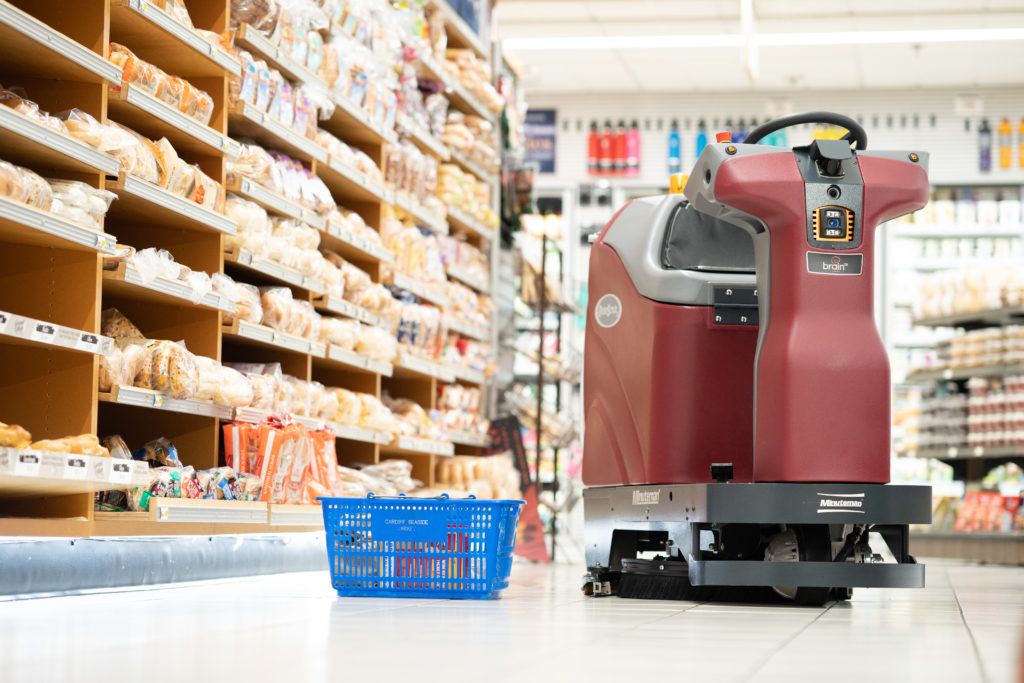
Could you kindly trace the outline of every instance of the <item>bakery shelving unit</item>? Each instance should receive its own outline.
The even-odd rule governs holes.
[[[134,387],[121,386],[99,393],[96,358],[113,342],[98,335],[101,309],[116,307],[153,338],[183,340],[192,352],[223,361],[279,361],[288,375],[373,394],[410,398],[428,410],[435,408],[439,382],[455,382],[486,387],[484,374],[406,357],[390,364],[248,323],[223,324],[223,313],[233,311],[232,302],[212,292],[195,302],[189,289],[168,278],[146,279],[131,265],[104,270],[102,258],[121,244],[167,249],[178,263],[207,273],[226,272],[246,283],[283,285],[324,313],[354,318],[366,324],[389,326],[374,313],[326,295],[322,284],[276,262],[225,246],[224,237],[237,231],[233,221],[123,172],[115,159],[0,106],[0,157],[48,176],[80,180],[118,195],[100,231],[0,198],[0,341],[6,370],[0,379],[0,420],[25,426],[38,439],[83,433],[120,434],[133,446],[164,435],[174,441],[185,464],[200,468],[217,467],[222,421],[264,419],[257,411],[230,408],[202,401],[179,401]],[[235,59],[146,0],[90,0],[83,2],[0,0],[0,37],[8,52],[0,64],[0,83],[22,86],[43,109],[55,112],[77,107],[102,121],[117,121],[152,139],[166,136],[181,156],[237,194],[278,215],[299,219],[320,230],[324,246],[337,251],[372,276],[429,302],[446,306],[446,291],[388,271],[393,255],[246,179],[228,187],[225,167],[244,137],[302,161],[322,178],[339,205],[357,212],[371,228],[378,229],[386,205],[440,234],[458,234],[488,254],[497,251],[493,232],[456,208],[450,221],[432,215],[251,106],[228,106],[228,77],[240,68]],[[59,472],[49,455],[40,464],[46,476],[6,451],[0,455],[0,535],[105,536],[279,532],[314,529],[320,526],[319,508],[161,499],[146,513],[94,512],[92,491],[145,483],[138,463],[127,463],[131,475],[112,469],[119,462],[67,461]],[[340,462],[348,464],[400,457],[413,461],[415,477],[432,486],[438,458],[483,452],[488,443],[478,435],[455,433],[450,443],[408,438],[335,423]],[[139,56],[209,92],[214,102],[213,118],[205,127],[121,81],[121,69],[104,58],[110,40],[125,44]],[[320,126],[381,164],[385,146],[398,140],[399,131],[388,129],[351,102],[339,99],[334,114]],[[319,84],[316,75],[281,52],[252,27],[242,25],[236,42],[297,83]],[[404,121],[399,130],[441,161],[453,160],[491,186],[496,203],[499,177]],[[229,0],[188,0],[188,9],[195,28],[220,33],[229,28]],[[466,89],[429,58],[459,110],[495,120]],[[438,2],[453,33],[452,45],[479,43],[446,3]],[[471,338],[495,342],[493,333],[451,318],[450,328]],[[493,287],[453,268],[451,277],[483,294]]]
[[[911,533],[911,551],[919,555],[959,558],[1009,564],[1024,564],[1024,534],[1017,532],[945,532],[927,531]],[[933,458],[953,466],[954,476],[976,487],[989,469],[1010,462],[1024,466],[1024,446],[979,446],[960,447],[931,447],[914,449],[903,453],[902,457],[919,458]],[[1019,323],[1024,315],[1024,308],[1003,308],[935,317],[915,319],[914,325],[925,327],[952,327],[968,330]],[[937,382],[956,382],[962,390],[964,383],[975,377],[1003,377],[1015,375],[1023,367],[1014,363],[984,366],[941,368],[911,372],[906,379],[907,384],[929,384]]]

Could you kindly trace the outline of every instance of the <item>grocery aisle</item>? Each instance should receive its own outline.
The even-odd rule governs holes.
[[[851,603],[809,608],[583,598],[577,588],[581,567],[516,564],[512,585],[497,602],[335,598],[326,573],[307,573],[197,584],[173,588],[0,603],[0,679],[6,682],[127,680],[168,681],[192,680],[299,681],[354,680],[503,681],[557,680],[620,681],[636,676],[683,677],[714,681],[817,679],[835,681],[1013,681],[1024,618],[1024,571],[1014,568],[930,562],[927,589],[859,591]]]

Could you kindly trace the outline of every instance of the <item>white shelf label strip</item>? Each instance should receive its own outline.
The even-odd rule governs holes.
[[[197,52],[207,57],[226,70],[229,74],[238,75],[240,71],[240,63],[232,57],[205,40],[202,36],[172,18],[163,11],[156,7],[146,0],[129,0],[130,7],[167,32],[174,36]]]
[[[27,14],[20,11],[4,1],[0,6],[0,21],[39,43],[42,47],[47,48],[76,63],[111,83],[119,83],[122,77],[120,68],[104,59],[93,51],[63,35]]]
[[[126,192],[173,211],[226,234],[233,235],[237,233],[237,224],[225,216],[209,210],[189,200],[171,193],[146,181],[127,174],[124,179],[124,188]]]
[[[97,151],[73,138],[61,134],[23,116],[4,106],[0,111],[0,126],[26,138],[34,140],[70,158],[74,159],[108,175],[117,175],[121,163],[112,157]]]

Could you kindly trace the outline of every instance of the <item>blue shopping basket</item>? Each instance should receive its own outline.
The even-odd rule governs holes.
[[[445,494],[439,498],[379,497],[370,492],[366,498],[321,498],[332,583],[340,596],[494,599],[508,585],[520,509],[524,501],[499,500],[451,499]]]

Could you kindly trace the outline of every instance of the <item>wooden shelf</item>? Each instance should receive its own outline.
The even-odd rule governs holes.
[[[302,221],[315,228],[322,230],[326,223],[325,219],[314,212],[246,178],[239,178],[226,187],[227,191],[234,193],[241,197],[257,204],[269,212],[278,215]]]
[[[489,62],[490,58],[487,48],[481,39],[455,11],[446,0],[428,0],[427,5],[437,9],[441,14],[444,20],[449,48],[464,48],[473,50],[478,57]]]
[[[1008,365],[990,365],[969,367],[911,371],[904,382],[910,383],[917,382],[927,382],[943,380],[961,380],[973,377],[998,377],[1024,373],[1024,364],[1012,364]]]
[[[230,263],[241,269],[251,272],[260,274],[283,284],[299,288],[318,294],[323,294],[324,288],[322,281],[308,276],[293,269],[266,258],[255,256],[250,252],[244,249],[231,249],[224,252],[225,263]]]
[[[480,221],[474,217],[457,207],[449,206],[447,215],[449,224],[454,231],[459,232],[463,231],[489,240],[494,238],[495,232]]]
[[[214,292],[207,293],[198,302],[194,302],[192,289],[186,283],[161,276],[146,282],[136,268],[125,263],[121,263],[116,270],[103,270],[103,292],[134,300],[161,304],[184,305],[192,305],[232,313],[236,310],[234,302]]]
[[[430,229],[437,234],[444,235],[449,234],[449,227],[447,222],[443,219],[430,213],[423,207],[407,196],[401,193],[396,193],[394,204],[395,208],[408,215],[419,224],[424,226]]]
[[[324,357],[326,348],[324,344],[286,333],[279,332],[269,327],[237,320],[230,325],[223,326],[223,335],[244,344],[273,349],[282,349],[302,354]]]
[[[270,42],[270,40],[249,24],[242,23],[235,36],[235,44],[251,52],[256,56],[265,60],[269,66],[278,70],[284,75],[293,81],[314,86],[318,86],[325,91],[329,90],[326,84],[313,72],[293,59]]]
[[[465,270],[453,264],[446,266],[446,272],[449,277],[481,293],[488,294],[490,290],[489,284],[475,277]]]
[[[279,150],[308,164],[312,161],[327,162],[327,151],[311,140],[289,128],[280,122],[248,103],[240,102],[228,112],[229,130],[232,136],[251,138],[265,147]]]
[[[112,403],[141,408],[148,408],[170,412],[229,420],[233,415],[233,408],[208,401],[189,399],[176,399],[153,391],[130,386],[114,386],[109,393],[99,393],[99,401],[105,403]]]
[[[106,175],[117,175],[120,165],[118,160],[106,154],[97,151],[69,135],[62,134],[7,107],[0,106],[0,145],[4,160],[35,168],[49,168],[80,173],[102,173]]]
[[[329,249],[350,260],[371,261],[390,264],[394,262],[394,255],[384,247],[366,240],[354,234],[349,230],[328,220],[326,227],[322,232],[323,238],[321,242],[321,246]]]
[[[488,436],[484,435],[461,431],[451,430],[446,433],[453,444],[482,448],[489,448],[491,443]]]
[[[0,42],[4,47],[4,66],[8,72],[16,72],[24,76],[50,80],[61,80],[85,83],[121,82],[121,69],[98,54],[7,2],[0,2]]]
[[[185,77],[218,77],[227,74],[237,75],[240,71],[240,63],[222,49],[210,43],[197,32],[185,26],[147,0],[110,0],[110,39],[127,45],[141,58],[156,64],[170,73]]]
[[[448,149],[440,140],[409,117],[401,114],[397,120],[397,126],[418,148],[442,161],[447,161],[452,157]]]
[[[481,372],[469,369],[456,365],[449,365],[450,371],[454,379],[461,383],[477,385],[486,385],[489,379]]]
[[[973,447],[927,448],[908,451],[900,455],[908,457],[925,458],[933,458],[941,460],[1005,459],[1007,458],[1024,460],[1024,447],[1019,446],[1003,447],[989,447],[977,446]]]
[[[237,501],[151,497],[149,501],[149,508],[147,512],[138,514],[146,515],[145,519],[152,522],[168,523],[173,522],[264,525],[268,523],[269,515],[267,503],[255,501]],[[112,513],[116,515],[133,513]]]
[[[241,145],[225,135],[193,119],[169,105],[129,84],[122,84],[119,91],[110,91],[108,99],[108,109],[110,118],[145,136],[155,139],[166,137],[177,152],[204,155],[225,153],[229,156],[237,156]]]
[[[450,315],[446,315],[445,323],[450,330],[458,333],[466,337],[480,341],[490,341],[490,332],[485,328],[478,328]]]
[[[492,123],[496,123],[496,116],[489,111],[470,90],[461,83],[446,69],[444,65],[431,54],[423,52],[418,59],[418,73],[429,79],[439,81],[444,85],[444,91],[454,108],[468,114],[478,116]],[[466,26],[464,22],[452,11],[454,19]],[[449,47],[463,47],[453,45],[449,42]],[[486,55],[481,55],[486,59]],[[449,41],[451,36],[449,32]]]
[[[175,195],[156,185],[123,172],[117,180],[107,183],[106,188],[118,195],[118,199],[112,203],[108,215],[108,221],[128,221],[154,226],[234,235],[238,229],[236,223],[224,215],[203,207],[189,199]]]
[[[933,327],[964,327],[968,329],[1013,324],[1024,322],[1024,307],[1012,307],[972,312],[929,318],[924,318],[913,321],[913,325]]]
[[[0,243],[20,244],[113,254],[116,246],[116,237],[89,227],[8,199],[0,196]]]
[[[330,120],[320,122],[320,127],[347,141],[365,143],[395,142],[398,136],[370,118],[368,114],[349,101],[335,97],[336,108]],[[266,60],[270,66],[276,68],[293,81],[318,87],[326,92],[330,90],[325,83],[314,73],[282,52],[265,37],[250,25],[242,24],[235,38],[235,44]]]
[[[113,339],[101,335],[3,311],[0,311],[0,341],[4,344],[13,344],[56,349],[103,355],[110,353],[114,344]]]
[[[387,283],[404,290],[430,303],[443,307],[448,304],[446,293],[433,286],[418,281],[400,273],[392,273],[390,281]]]
[[[320,505],[269,504],[269,524],[273,526],[289,526],[312,527],[323,526],[323,513]]]
[[[359,427],[344,425],[334,422],[328,424],[335,432],[338,439],[356,441],[381,445],[389,444],[394,439],[391,433],[372,430]]]
[[[65,495],[123,488],[148,484],[149,478],[147,463],[85,455],[0,447],[0,496],[7,498]]]
[[[999,532],[922,532],[910,531],[910,551],[917,557],[935,557],[964,559],[976,562],[1011,565],[1024,565],[1024,532],[1017,531]]]
[[[399,436],[392,444],[382,445],[381,450],[391,455],[400,455],[413,456],[425,454],[443,456],[450,456],[454,454],[454,445],[450,442],[440,441],[415,437]]]
[[[331,156],[326,163],[318,164],[317,169],[318,174],[330,191],[335,200],[342,205],[360,202],[382,202],[390,204],[395,201],[394,193],[383,186],[371,180],[361,171]]]
[[[389,321],[363,308],[342,299],[326,295],[314,299],[314,307],[321,311],[335,314],[354,319],[369,325],[390,329],[391,325]]]
[[[471,173],[481,180],[489,184],[495,183],[498,179],[499,175],[499,171],[486,169],[484,166],[471,159],[462,151],[449,147],[451,159],[465,170]]]
[[[454,382],[454,376],[449,367],[437,362],[428,361],[409,354],[401,354],[395,366],[395,377],[425,377],[437,379],[446,382]]]
[[[337,364],[354,371],[390,377],[394,374],[394,366],[389,363],[373,360],[357,353],[333,345],[327,347],[326,357],[314,359],[316,363],[324,365]]]

